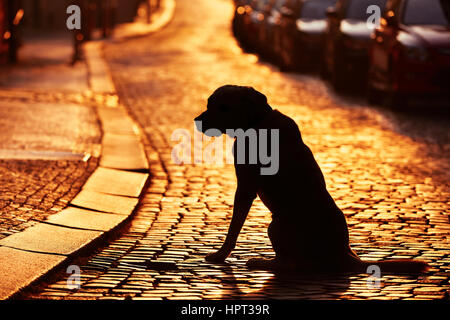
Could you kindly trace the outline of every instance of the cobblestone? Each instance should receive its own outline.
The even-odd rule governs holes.
[[[81,189],[85,181],[97,166],[97,158],[91,158],[88,162],[78,161],[55,161],[33,160],[14,161],[0,160],[0,174],[1,178],[0,193],[0,239],[14,233],[19,232],[32,225],[37,221],[44,220],[48,215],[57,213],[67,206],[69,202]]]
[[[96,299],[100,298],[163,299],[442,299],[448,299],[450,287],[449,226],[448,206],[449,202],[449,142],[445,122],[436,124],[431,138],[438,132],[439,138],[422,140],[415,138],[420,134],[403,129],[397,130],[393,114],[334,96],[323,83],[313,77],[284,74],[240,51],[230,34],[229,21],[232,10],[228,1],[196,0],[188,3],[178,2],[175,20],[165,29],[151,37],[108,47],[106,53],[119,94],[119,98],[145,131],[145,147],[151,165],[152,181],[128,230],[89,258],[82,266],[81,288],[73,291],[60,286],[44,286],[40,292],[30,296],[35,299]],[[270,219],[270,213],[259,200],[255,201],[235,249],[226,264],[216,265],[205,262],[204,256],[220,247],[226,233],[231,216],[236,182],[233,167],[229,165],[174,165],[171,160],[171,133],[178,128],[192,129],[192,119],[204,108],[206,99],[215,88],[225,83],[250,84],[268,95],[271,105],[290,116],[299,124],[305,141],[311,148],[324,173],[329,191],[345,214],[348,222],[352,247],[363,259],[372,260],[406,257],[427,260],[433,266],[429,273],[420,276],[398,275],[383,275],[379,289],[368,286],[369,276],[364,274],[312,277],[297,275],[283,275],[246,269],[245,261],[252,257],[274,257],[266,232]],[[64,283],[68,275],[61,274],[57,283]],[[414,128],[414,118],[407,127]]]

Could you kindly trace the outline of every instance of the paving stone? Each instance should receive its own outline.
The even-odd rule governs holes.
[[[138,127],[134,123],[123,108],[117,107],[99,107],[97,110],[100,119],[102,123],[103,132],[108,133],[122,135],[136,135],[139,131]]]
[[[83,187],[84,190],[89,190],[101,193],[131,197],[139,197],[145,184],[149,174],[130,172],[100,167],[98,167],[89,178]]]
[[[132,213],[138,202],[138,199],[106,194],[96,192],[88,190],[82,190],[71,202],[72,205],[88,209],[119,214],[128,215]]]
[[[84,51],[89,56],[87,60],[89,62],[90,78],[90,85],[92,89],[95,93],[114,93],[115,91],[114,85],[111,80],[109,76],[108,67],[102,57],[102,53],[101,48],[102,44],[99,42],[89,42],[85,45],[89,48]]]
[[[69,227],[73,228],[97,230],[102,231],[110,231],[116,227],[125,220],[124,215],[107,213],[76,208],[77,207],[70,207],[62,211],[47,218],[46,222],[50,223]]]
[[[0,246],[6,246],[18,249],[43,253],[47,253],[63,255],[69,255],[73,253],[101,236],[103,233],[99,231],[95,231],[81,230],[51,225],[43,223],[39,223],[21,232],[0,240]]]
[[[137,136],[133,135],[122,135],[105,133],[103,137],[102,144],[103,148],[100,163],[101,167],[125,170],[144,171],[148,170],[148,165],[144,150]]]
[[[58,255],[43,254],[25,251],[4,247],[0,247],[0,273],[2,276],[2,280],[0,283],[0,299],[3,300],[7,298],[32,282],[36,280],[50,270],[57,266],[65,260],[65,257]]]

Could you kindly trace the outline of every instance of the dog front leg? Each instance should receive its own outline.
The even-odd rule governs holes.
[[[235,195],[233,213],[232,219],[229,228],[227,236],[221,248],[217,252],[206,255],[206,260],[212,262],[216,262],[220,263],[224,261],[235,247],[239,234],[246,219],[249,211],[256,196],[252,196],[252,193],[246,192],[239,188],[238,188]]]

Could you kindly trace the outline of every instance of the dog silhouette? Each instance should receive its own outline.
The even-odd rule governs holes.
[[[226,85],[217,89],[208,99],[207,110],[194,120],[201,123],[202,133],[207,133],[214,129],[216,133],[226,134],[230,130],[255,130],[258,142],[256,150],[260,152],[261,140],[265,138],[260,133],[261,129],[278,132],[278,149],[274,148],[278,154],[278,171],[270,175],[261,175],[261,170],[266,164],[259,160],[253,163],[236,161],[238,137],[234,143],[233,150],[235,157],[235,169],[237,181],[232,218],[226,239],[219,250],[206,256],[206,260],[212,262],[223,262],[234,248],[239,234],[254,200],[258,196],[272,214],[272,220],[268,228],[268,235],[275,253],[275,259],[251,259],[246,263],[249,268],[272,270],[294,270],[302,272],[336,273],[349,272],[365,272],[369,265],[377,264],[385,272],[411,272],[416,273],[425,271],[428,266],[425,262],[409,260],[392,260],[372,262],[363,262],[350,247],[348,229],[345,217],[327,190],[324,177],[309,147],[304,143],[299,129],[295,121],[270,106],[265,95],[250,87]],[[252,147],[251,142],[247,138],[244,143],[247,161]]]

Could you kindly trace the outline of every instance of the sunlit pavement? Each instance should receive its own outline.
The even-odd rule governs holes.
[[[67,274],[61,273],[56,281],[45,285],[40,292],[32,294],[29,298],[100,299],[227,299],[231,298],[316,299],[448,299],[450,262],[448,203],[449,199],[449,150],[448,123],[445,119],[423,118],[371,107],[334,96],[321,81],[313,77],[283,74],[269,65],[260,63],[255,56],[242,53],[232,36],[229,28],[232,12],[231,1],[219,0],[178,1],[174,19],[168,27],[153,36],[107,47],[106,54],[121,100],[146,133],[146,150],[151,163],[152,182],[135,217],[124,234],[88,258],[81,267],[81,287],[71,291],[67,286]],[[193,131],[193,118],[205,108],[206,99],[216,87],[227,83],[250,85],[266,94],[271,105],[295,119],[324,173],[329,191],[345,214],[349,225],[352,248],[364,259],[405,258],[423,259],[431,263],[432,271],[420,277],[383,275],[379,283],[365,274],[321,277],[279,276],[272,273],[245,269],[245,261],[251,257],[274,256],[266,231],[271,215],[259,200],[254,203],[235,250],[224,265],[215,265],[204,262],[204,255],[219,248],[226,233],[231,216],[235,182],[233,167],[216,165],[175,165],[171,159],[172,147],[180,141],[171,141],[172,132],[179,127]],[[153,262],[169,262],[163,266]]]
[[[78,63],[73,67],[69,65],[72,51],[71,37],[63,33],[40,36],[26,37],[20,51],[20,64],[1,67],[0,75],[0,239],[24,230],[49,216],[63,209],[80,190],[84,183],[97,166],[101,135],[95,112],[91,107],[94,103],[87,91],[87,69],[84,63]]]

